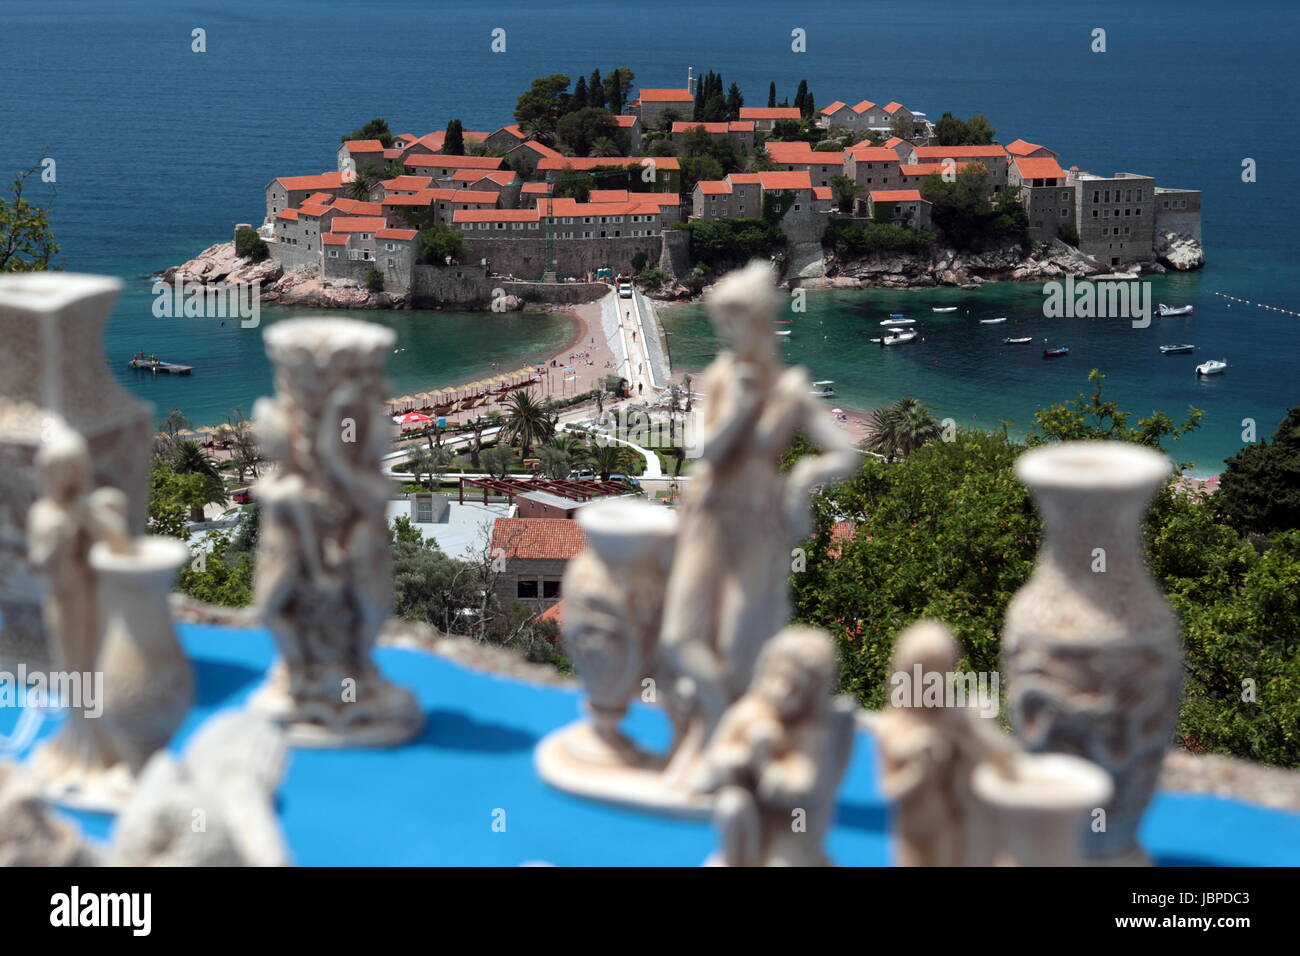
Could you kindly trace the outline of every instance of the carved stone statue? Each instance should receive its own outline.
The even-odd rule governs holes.
[[[725,709],[749,687],[755,662],[765,643],[786,624],[789,612],[787,588],[793,546],[809,529],[809,492],[814,485],[849,474],[859,464],[858,452],[814,398],[804,369],[784,367],[773,343],[777,301],[770,267],[756,263],[719,281],[708,298],[712,320],[731,348],[718,356],[705,373],[706,404],[698,440],[700,458],[682,498],[680,521],[685,532],[679,540],[667,587],[661,643],[674,687],[687,696],[691,714],[685,735],[676,742],[668,777],[684,787]],[[822,454],[806,456],[787,472],[779,470],[779,457],[799,431],[822,449]]]
[[[278,323],[265,332],[266,347],[276,369],[276,397],[259,400],[253,411],[260,442],[279,469],[262,477],[255,492],[262,509],[255,598],[282,654],[250,705],[285,725],[292,745],[325,747],[398,745],[414,736],[422,726],[422,715],[413,694],[386,681],[374,664],[373,649],[392,607],[392,570],[385,511],[389,488],[379,468],[389,440],[381,410],[386,391],[382,361],[392,350],[393,332],[375,324],[344,319],[298,319]]]
[[[1012,739],[998,729],[995,717],[981,717],[969,706],[949,706],[948,699],[928,707],[904,693],[907,705],[887,708],[877,724],[884,793],[893,801],[893,823],[896,863],[901,866],[986,866],[992,864],[996,843],[990,810],[972,791],[972,773],[985,761],[1006,770],[1018,751]],[[949,629],[941,622],[922,619],[900,633],[892,661],[892,673],[911,679],[913,675],[954,675],[959,652]]]
[[[1155,786],[1177,719],[1182,677],[1182,650],[1177,620],[1143,563],[1141,519],[1151,496],[1169,476],[1170,462],[1158,452],[1131,444],[1093,441],[1060,443],[1027,452],[1016,464],[1017,475],[1031,489],[1044,519],[1045,537],[1034,573],[1008,606],[1003,643],[1004,670],[1010,683],[1011,719],[1021,744],[1032,753],[1072,754],[1101,766],[1114,780],[1114,795],[1104,808],[1104,826],[1082,825],[1085,856],[1095,864],[1140,865],[1150,862],[1137,841],[1137,831]]]
[[[130,772],[104,721],[97,719],[104,702],[93,700],[103,684],[97,682],[101,621],[98,579],[89,559],[92,546],[101,539],[118,549],[127,549],[124,494],[114,488],[93,489],[88,447],[82,437],[53,415],[43,429],[44,438],[35,460],[43,496],[32,506],[29,519],[30,563],[47,581],[44,602],[45,629],[51,641],[56,673],[66,679],[65,685],[80,699],[61,700],[67,719],[54,737],[34,751],[29,769],[42,783],[45,797],[64,804],[92,809],[112,809],[130,792]]]
[[[728,708],[712,738],[694,782],[695,790],[718,793],[715,815],[722,850],[710,863],[728,866],[830,866],[823,842],[833,822],[835,795],[851,754],[854,725],[852,709],[831,699],[836,674],[835,651],[829,635],[815,629],[789,627],[768,641],[760,655],[751,688]]]
[[[109,846],[108,863],[115,866],[286,866],[292,863],[273,802],[286,768],[288,752],[283,731],[272,722],[249,712],[227,711],[214,716],[195,732],[180,760],[163,751],[155,755],[145,769],[133,798],[120,814]]]
[[[665,508],[623,498],[594,502],[580,510],[577,518],[589,545],[568,563],[563,580],[565,611],[562,627],[564,649],[585,687],[587,718],[550,735],[537,746],[536,762],[541,778],[561,790],[607,801],[658,808],[687,815],[708,815],[708,801],[661,791],[663,758],[640,748],[620,727],[634,697],[664,706],[675,727],[685,718],[676,708],[677,698],[662,680],[657,640],[662,619],[664,590],[676,535],[676,513]]]
[[[175,640],[167,598],[178,567],[188,559],[188,550],[180,540],[153,536],[132,538],[128,535],[126,495],[114,487],[93,489],[88,449],[82,436],[51,415],[35,462],[44,492],[30,512],[30,561],[47,579],[45,599],[46,630],[53,644],[56,672],[49,681],[78,698],[60,701],[67,718],[58,733],[32,755],[31,771],[43,784],[46,798],[71,806],[104,811],[116,810],[129,794],[134,776],[153,752],[164,747],[187,713],[194,697],[191,666]]]
[[[35,473],[34,456],[41,446],[43,422],[50,416],[64,416],[84,438],[90,450],[93,485],[119,487],[127,496],[128,527],[136,534],[144,529],[149,445],[153,427],[151,408],[122,390],[108,370],[103,351],[103,326],[123,286],[120,279],[63,272],[0,275],[0,454],[0,635],[0,666],[12,672],[20,662],[35,670],[46,670],[51,665],[43,631],[41,580],[27,562],[26,529],[28,511],[41,492]]]

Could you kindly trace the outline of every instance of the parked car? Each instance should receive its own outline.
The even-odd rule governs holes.
[[[629,299],[633,297],[633,285],[629,282],[619,284],[618,290],[620,298]]]
[[[245,488],[233,492],[230,496],[230,500],[237,504],[248,504],[252,502],[252,494],[251,489]]]
[[[590,480],[596,477],[594,470],[590,468],[584,468],[571,471],[567,480]]]
[[[623,474],[610,474],[610,480],[624,483],[634,488],[641,489],[641,484],[638,478]]]

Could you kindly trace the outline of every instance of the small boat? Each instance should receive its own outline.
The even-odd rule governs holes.
[[[883,341],[881,337],[874,337],[868,340],[872,343],[879,344]]]
[[[1159,347],[1161,354],[1173,354],[1188,353],[1193,351],[1195,347],[1189,344],[1178,344],[1174,345],[1164,345]]]
[[[936,313],[949,313],[957,311],[957,307],[933,307],[932,311]]]
[[[1043,354],[1043,358],[1049,358],[1062,357],[1068,355],[1070,351],[1069,347],[1057,347],[1055,348],[1044,349]]]
[[[834,384],[833,380],[821,380],[823,381],[813,382],[810,390],[810,394],[820,397],[834,397],[835,393],[831,386]]]
[[[880,326],[903,326],[915,324],[916,320],[904,318],[900,316],[894,316],[886,320],[880,322]]]
[[[1195,367],[1195,371],[1198,376],[1205,375],[1219,374],[1223,373],[1227,366],[1226,360],[1209,360]]]
[[[1024,337],[1010,337],[1002,339],[1004,344],[1026,344],[1032,342],[1032,337],[1026,336]]]
[[[979,320],[981,324],[995,324],[1002,323],[1007,321],[1006,317],[1000,317],[998,318]]]
[[[777,336],[787,336],[791,335],[791,330],[779,330],[774,333]]]
[[[1190,314],[1194,312],[1194,308],[1191,304],[1175,307],[1169,306],[1161,302],[1157,308],[1157,315],[1160,317],[1167,317],[1185,315]]]
[[[916,331],[909,330],[899,332],[884,337],[881,341],[882,346],[887,346],[909,342],[915,339],[917,335]]]

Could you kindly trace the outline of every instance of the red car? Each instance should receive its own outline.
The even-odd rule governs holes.
[[[251,489],[246,488],[235,491],[230,495],[230,500],[237,504],[248,504],[252,502],[252,494]]]

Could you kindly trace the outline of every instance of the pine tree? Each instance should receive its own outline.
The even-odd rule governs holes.
[[[740,115],[740,111],[744,104],[744,98],[737,84],[734,81],[730,86],[726,101],[727,115],[729,120],[738,120]]]
[[[773,80],[769,86],[769,91],[767,104],[768,108],[776,108],[776,88],[775,83]]]
[[[464,155],[465,148],[462,122],[458,119],[454,119],[448,122],[445,134],[442,153],[448,155]]]
[[[570,104],[571,111],[576,111],[586,108],[588,104],[588,91],[586,79],[580,76],[578,79],[573,92]]]
[[[794,106],[800,110],[802,116],[807,116],[806,102],[808,95],[808,88],[806,80],[801,80],[798,86],[797,92],[794,101]]]
[[[599,69],[594,69],[587,86],[588,90],[588,106],[600,108],[604,108],[606,104],[605,97],[605,90]]]

